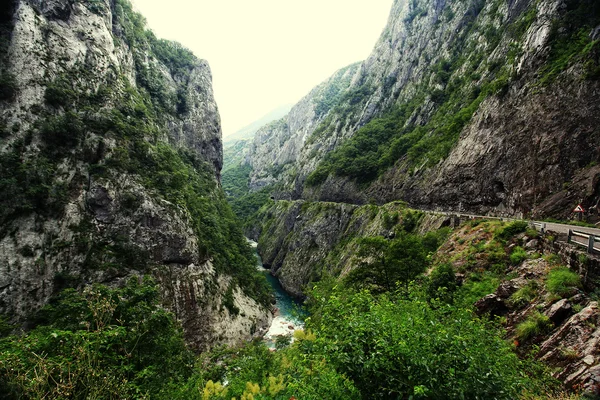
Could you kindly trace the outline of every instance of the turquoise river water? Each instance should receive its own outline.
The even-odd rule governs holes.
[[[292,335],[295,329],[303,329],[304,325],[303,320],[306,316],[306,312],[302,308],[300,303],[295,300],[285,291],[277,278],[271,275],[269,270],[263,267],[263,263],[259,255],[256,251],[256,242],[248,240],[255,251],[255,255],[257,260],[257,268],[266,275],[267,280],[273,289],[276,301],[275,306],[278,310],[274,317],[271,327],[265,335],[265,340],[269,345],[273,345],[274,340],[274,336],[281,335]]]

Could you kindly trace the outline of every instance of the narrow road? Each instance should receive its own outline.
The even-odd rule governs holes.
[[[569,230],[574,230],[588,234],[592,234],[596,236],[600,236],[600,228],[584,227],[573,225],[540,221],[530,220],[523,220],[527,222],[538,224],[545,224],[545,230],[564,234],[568,234]],[[515,221],[520,219],[505,217],[498,217],[463,213],[430,211],[422,210],[428,213],[448,215],[455,215],[461,217],[473,218],[492,219]]]
[[[553,223],[540,221],[530,221],[541,224],[546,224],[546,230],[568,234],[569,229],[589,234],[592,234],[596,236],[600,236],[600,229],[598,228],[584,227],[572,225],[564,224]]]

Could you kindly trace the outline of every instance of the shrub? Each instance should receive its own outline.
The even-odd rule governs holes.
[[[432,231],[428,232],[423,236],[422,241],[423,245],[428,252],[432,253],[436,251],[445,241],[450,233],[451,229],[452,228],[446,227],[440,229],[436,231]]]
[[[313,347],[314,351],[321,353],[339,371],[349,377],[361,391],[363,398],[409,398],[417,392],[424,393],[427,398],[515,398],[524,385],[519,370],[520,361],[490,324],[472,318],[470,311],[446,305],[439,305],[435,308],[422,301],[394,299],[384,296],[376,298],[366,292],[354,294],[344,293],[338,289],[334,291],[319,309],[320,318],[309,321],[316,334],[317,340]]]
[[[478,300],[487,295],[495,292],[500,283],[500,279],[493,274],[487,272],[483,274],[472,274],[466,282],[458,289],[456,299],[460,299],[461,303],[467,306],[470,306]]]
[[[563,297],[568,295],[572,292],[574,288],[582,288],[581,278],[578,274],[566,267],[559,267],[550,271],[547,277],[546,287],[549,292],[557,295]]]
[[[457,288],[456,278],[454,270],[451,265],[445,263],[437,266],[431,273],[429,283],[427,289],[428,296],[432,299],[439,298],[444,301],[451,302],[453,295]]]
[[[85,126],[81,117],[76,112],[69,112],[62,116],[49,118],[42,123],[40,129],[40,134],[46,146],[46,151],[51,155],[55,157],[64,156],[64,150],[76,147],[81,141],[85,132]]]
[[[147,278],[141,284],[135,276],[123,289],[111,289],[98,285],[81,292],[69,289],[40,313],[37,322],[44,324],[21,336],[11,336],[0,341],[0,389],[2,393],[15,393],[15,398],[129,398],[137,397],[135,393],[156,393],[168,382],[181,382],[191,374],[192,354],[185,346],[181,329],[173,316],[158,305],[159,292],[153,281]]]
[[[358,287],[367,287],[377,291],[390,291],[398,282],[406,285],[418,275],[426,270],[428,262],[426,252],[418,236],[410,234],[403,233],[391,241],[381,237],[366,237],[359,242],[360,246],[357,254],[362,260],[358,267],[351,271],[346,278],[347,282]]]
[[[525,221],[514,221],[497,231],[495,235],[496,238],[504,240],[507,240],[514,236],[518,234],[526,231],[528,227],[528,223]]]
[[[65,107],[73,104],[77,98],[77,94],[70,81],[67,77],[61,77],[52,82],[47,84],[44,96],[46,103],[54,107]]]
[[[552,327],[552,323],[548,317],[538,312],[536,312],[531,315],[523,322],[518,325],[516,329],[517,338],[520,340],[527,340],[541,334],[549,331]]]

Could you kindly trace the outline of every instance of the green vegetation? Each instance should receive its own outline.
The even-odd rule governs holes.
[[[501,240],[506,240],[518,234],[526,231],[528,227],[528,223],[525,221],[514,221],[496,232],[495,237]]]
[[[482,273],[474,273],[469,275],[468,280],[457,290],[457,296],[461,303],[467,306],[471,306],[478,300],[486,296],[487,295],[495,292],[501,282],[499,275],[492,272],[486,271]]]
[[[539,285],[536,281],[532,280],[527,282],[527,284],[519,289],[511,295],[510,300],[512,304],[517,307],[521,307],[529,303],[534,300],[538,293]]]
[[[534,312],[533,314],[529,316],[526,320],[518,325],[516,329],[517,337],[520,340],[527,340],[533,338],[538,335],[545,333],[551,330],[553,324],[548,317],[538,312]]]
[[[435,267],[432,271],[429,277],[429,282],[427,288],[427,293],[430,299],[437,299],[450,304],[453,300],[454,293],[458,287],[454,270],[451,265],[446,262]]]
[[[126,398],[142,397],[150,393],[159,393],[166,384],[175,383],[181,384],[191,374],[194,357],[184,344],[181,330],[173,316],[158,306],[158,291],[152,280],[146,279],[141,283],[135,277],[122,289],[109,289],[103,286],[96,286],[87,289],[82,293],[67,289],[56,300],[41,311],[37,319],[37,327],[25,334],[6,337],[0,340],[0,390],[7,399],[30,398]]]
[[[272,192],[275,190],[275,186],[267,186],[255,192],[252,192],[238,198],[230,200],[231,207],[238,218],[248,224],[263,205],[268,204],[271,199]]]
[[[199,62],[190,50],[175,42],[157,39],[153,32],[147,29],[144,17],[133,11],[131,4],[126,0],[116,0],[115,14],[118,22],[123,28],[122,38],[133,51],[137,85],[146,90],[155,106],[160,110],[176,116],[186,113],[189,109],[189,101],[185,87],[189,73]],[[179,81],[176,92],[169,92],[162,73],[154,63],[145,62],[147,52],[159,59]]]
[[[495,66],[491,60],[487,70],[482,60],[493,52],[500,40],[499,32],[488,31],[488,42],[483,54],[473,43],[467,44],[465,39],[478,25],[477,18],[483,7],[484,2],[477,2],[467,15],[467,20],[452,46],[452,53],[449,59],[441,59],[431,67],[430,75],[422,79],[413,97],[374,118],[333,151],[326,155],[305,181],[308,186],[320,185],[331,175],[346,177],[367,185],[399,161],[410,175],[424,167],[431,167],[446,158],[457,141],[461,131],[469,122],[481,103],[487,98],[494,95],[501,97],[507,92],[511,76],[510,72],[519,50],[511,47],[506,62]],[[368,87],[361,87],[343,96],[333,113],[344,118],[351,118],[355,107],[370,93]],[[513,23],[507,33],[518,43],[536,16],[533,8]],[[437,105],[432,116],[423,125],[415,125],[413,121],[426,104],[428,99]],[[334,128],[331,121],[326,119],[308,141],[324,136]],[[417,4],[412,4],[408,22],[422,14]],[[436,86],[430,86],[430,82],[435,82]],[[438,89],[437,84],[442,85],[443,89]]]
[[[56,165],[43,155],[30,159],[24,156],[24,148],[25,144],[23,140],[12,143],[11,149],[0,156],[0,204],[0,226],[8,228],[8,222],[18,216],[33,212],[47,216],[60,216],[68,197],[66,185],[53,184],[53,179],[56,169]],[[0,229],[1,236],[6,233],[4,229]]]
[[[329,281],[323,282],[310,292],[311,316],[307,322],[307,330],[294,332],[295,342],[287,347],[282,343],[278,352],[271,352],[259,341],[235,348],[217,348],[196,358],[184,348],[179,329],[171,316],[156,305],[156,290],[150,280],[140,284],[135,278],[124,289],[112,290],[97,286],[82,293],[68,291],[40,314],[37,327],[28,334],[0,339],[1,388],[7,399],[52,397],[71,398],[114,397],[172,399],[281,399],[298,398],[309,399],[446,398],[487,398],[508,399],[519,398],[524,391],[534,394],[550,393],[557,389],[538,364],[528,361],[520,361],[502,337],[497,326],[475,318],[469,310],[439,303],[431,304],[421,298],[419,286],[412,286],[410,298],[401,291],[375,296],[367,291],[354,291]]]
[[[13,99],[17,92],[17,85],[15,76],[8,72],[0,70],[0,101]]]
[[[559,21],[554,21],[549,42],[551,46],[551,51],[547,62],[542,69],[539,80],[539,85],[547,85],[555,81],[559,74],[574,64],[579,62],[584,66],[584,79],[600,79],[600,41],[591,39],[590,32],[600,24],[600,6],[596,0],[569,0],[566,5],[566,12]]]
[[[233,199],[241,197],[249,193],[249,175],[253,168],[248,165],[238,165],[227,169],[229,170],[223,172],[222,181],[222,187],[228,199]]]
[[[520,264],[520,263],[526,259],[527,259],[527,254],[526,252],[523,248],[519,246],[515,246],[512,250],[510,257],[509,256],[511,264],[516,265]]]
[[[316,102],[315,113],[317,117],[321,117],[331,110],[335,105],[339,104],[342,97],[345,91],[350,85],[353,74],[348,74],[348,70],[356,70],[360,63],[356,63],[342,69],[337,73],[335,78],[328,84],[321,96],[313,100]]]
[[[407,286],[409,282],[425,271],[428,264],[426,251],[419,237],[409,234],[402,234],[390,241],[382,237],[367,237],[360,240],[357,254],[363,261],[350,273],[346,279],[353,286],[368,288],[376,292],[384,290],[389,291],[399,282]]]
[[[407,398],[411,396],[429,398],[516,398],[520,392],[533,385],[532,379],[526,377],[523,363],[517,359],[506,342],[501,339],[495,327],[488,323],[475,319],[469,310],[438,304],[433,307],[426,302],[415,298],[408,299],[394,295],[375,297],[367,292],[352,293],[339,288],[316,289],[316,296],[322,299],[314,309],[308,325],[316,335],[315,352],[321,352],[329,362],[351,379],[361,392],[363,398]],[[414,287],[413,295],[419,291]]]
[[[582,287],[580,275],[566,267],[558,267],[551,270],[547,276],[546,287],[549,292],[562,297],[572,294],[574,289]]]

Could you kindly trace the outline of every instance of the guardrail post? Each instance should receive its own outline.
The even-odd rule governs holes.
[[[568,232],[567,243],[571,243],[572,231],[570,228]]]
[[[594,249],[594,244],[595,238],[593,234],[590,234],[589,236],[588,249],[588,253],[593,253]]]

